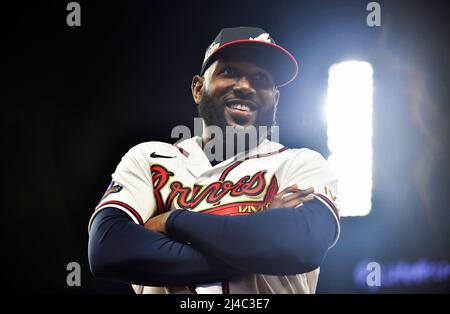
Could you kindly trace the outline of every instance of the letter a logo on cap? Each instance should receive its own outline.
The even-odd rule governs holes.
[[[220,45],[220,43],[217,43],[213,42],[208,48],[205,54],[204,61],[208,58],[209,58],[209,57]]]
[[[268,37],[271,36],[267,33],[263,33],[258,36],[254,38],[251,37],[248,39],[252,40],[256,40],[268,42],[272,42],[270,38]]]

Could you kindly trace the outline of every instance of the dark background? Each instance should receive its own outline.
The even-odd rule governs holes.
[[[343,218],[341,239],[323,263],[318,293],[364,293],[369,291],[355,282],[354,271],[361,261],[372,260],[388,266],[398,262],[414,263],[420,261],[441,263],[448,268],[450,264],[448,135],[449,105],[449,11],[446,1],[381,1],[382,27],[367,27],[367,1],[240,1],[80,1],[82,27],[66,26],[66,1],[43,1],[2,6],[6,45],[6,87],[2,99],[2,195],[1,228],[3,249],[1,273],[3,286],[11,292],[114,293],[132,293],[129,285],[94,279],[90,274],[87,259],[87,221],[110,181],[110,176],[123,154],[135,144],[151,140],[174,142],[169,135],[175,125],[192,125],[192,118],[196,113],[190,90],[191,77],[199,72],[205,50],[221,28],[236,26],[260,26],[294,54],[300,63],[300,74],[292,84],[282,88],[278,120],[281,127],[281,143],[293,147],[310,147],[328,157],[323,102],[326,93],[329,65],[343,60],[356,59],[371,62],[374,68],[374,146],[373,208],[370,216],[355,218]],[[377,292],[449,292],[450,274],[442,280],[429,280],[380,288]],[[66,285],[66,264],[77,261],[82,267],[82,286],[71,288]]]

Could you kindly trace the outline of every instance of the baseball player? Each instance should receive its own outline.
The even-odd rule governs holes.
[[[339,235],[339,219],[337,205],[336,179],[327,162],[319,153],[305,148],[293,149],[272,141],[259,134],[256,143],[246,145],[224,160],[211,160],[204,149],[212,139],[209,127],[245,129],[250,127],[273,126],[281,87],[294,80],[298,71],[297,61],[287,50],[276,44],[271,36],[263,29],[251,27],[223,28],[206,51],[200,75],[195,75],[191,86],[193,97],[204,125],[203,133],[175,144],[159,142],[146,142],[131,148],[121,160],[112,176],[112,181],[89,221],[89,261],[93,276],[130,283],[137,293],[315,293],[320,267],[328,249],[335,244]]]

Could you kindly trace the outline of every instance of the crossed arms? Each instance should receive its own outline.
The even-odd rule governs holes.
[[[220,281],[248,274],[256,273],[272,275],[290,275],[308,272],[319,267],[336,235],[337,227],[333,213],[324,203],[301,190],[285,196],[294,190],[292,186],[278,194],[270,209],[246,216],[222,216],[177,210],[154,217],[143,226],[135,224],[127,214],[116,208],[106,208],[97,214],[91,225],[88,250],[90,267],[94,276],[130,283],[149,286],[181,286]]]

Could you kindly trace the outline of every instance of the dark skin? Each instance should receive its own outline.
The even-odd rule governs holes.
[[[205,94],[218,106],[217,110],[221,111],[227,125],[239,127],[247,127],[253,125],[257,126],[261,125],[260,118],[273,112],[278,103],[280,93],[274,84],[274,80],[270,72],[264,68],[248,60],[238,60],[230,58],[224,60],[220,59],[214,62],[207,70],[203,76],[196,75],[193,79],[191,87],[193,98],[196,104],[200,105]],[[248,106],[250,110],[236,110],[229,106],[235,103],[243,104]],[[202,133],[203,142],[206,143],[209,139],[208,134]]]
[[[278,104],[280,94],[274,83],[274,79],[271,73],[264,66],[246,58],[241,58],[229,57],[217,60],[206,70],[203,76],[197,75],[193,77],[191,88],[194,101],[199,107],[202,103],[203,97],[208,97],[214,107],[219,123],[242,128],[263,125],[269,120]],[[312,187],[301,191],[295,183],[278,193],[268,208],[293,208],[303,203],[314,199]],[[164,213],[151,218],[145,223],[145,227],[153,231],[166,233],[165,225],[171,211]],[[202,135],[203,145],[211,139],[207,130],[204,126]],[[244,108],[231,107],[236,104],[245,105]],[[204,125],[208,125],[204,117]]]

